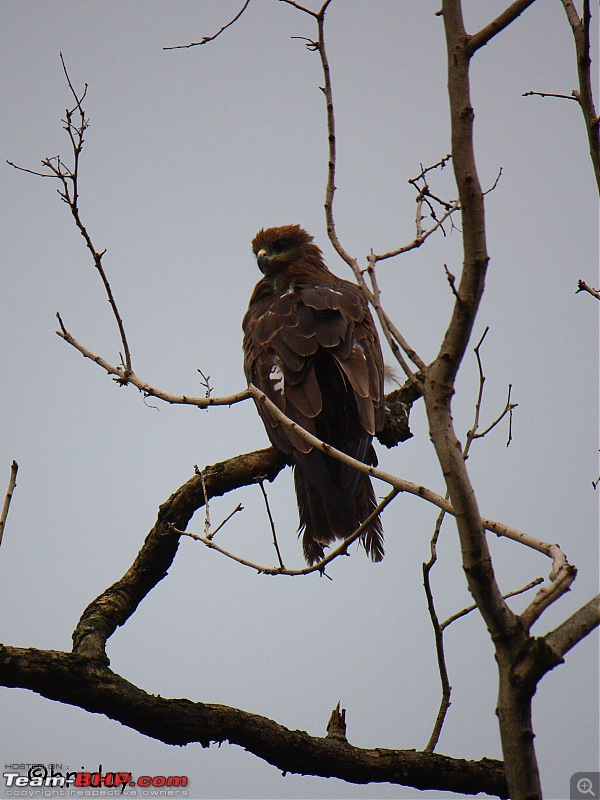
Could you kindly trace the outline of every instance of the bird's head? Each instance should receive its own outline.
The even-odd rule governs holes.
[[[313,237],[298,225],[289,225],[260,230],[253,239],[252,246],[260,270],[266,277],[273,277],[280,274],[287,268],[299,259],[307,260],[312,262],[315,258],[322,264],[321,250],[313,242]]]

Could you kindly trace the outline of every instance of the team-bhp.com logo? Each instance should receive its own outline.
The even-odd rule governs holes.
[[[61,771],[56,765],[30,764],[25,775],[17,769],[26,765],[5,765],[4,777],[7,797],[44,797],[48,796],[83,797],[101,797],[125,795],[129,797],[159,797],[163,796],[176,797],[187,797],[188,778],[184,776],[141,775],[135,779],[130,771],[104,772],[101,764],[96,772],[80,771]]]

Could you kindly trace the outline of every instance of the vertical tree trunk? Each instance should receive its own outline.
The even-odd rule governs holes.
[[[499,673],[498,717],[510,797],[514,800],[539,800],[541,793],[531,717],[531,691],[511,680],[515,658],[527,644],[528,634],[522,622],[508,607],[496,582],[475,495],[453,425],[451,407],[455,378],[468,344],[483,292],[489,258],[486,243],[484,197],[478,177],[473,144],[474,113],[470,98],[469,67],[476,47],[464,26],[460,0],[443,0],[443,11],[448,57],[448,90],[450,106],[453,166],[460,199],[463,245],[463,267],[452,316],[437,358],[427,370],[424,395],[432,440],[445,478],[450,498],[455,511],[461,546],[462,560],[469,588],[494,642]]]
[[[533,731],[530,693],[511,682],[512,660],[508,654],[497,653],[497,658],[499,673],[499,686],[497,712],[508,787],[512,800],[541,800],[542,794],[534,742],[535,735]]]

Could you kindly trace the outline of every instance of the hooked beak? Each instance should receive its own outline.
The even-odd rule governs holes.
[[[269,260],[268,255],[266,249],[262,248],[264,249],[259,250],[256,257],[258,266],[262,273],[264,274]]]

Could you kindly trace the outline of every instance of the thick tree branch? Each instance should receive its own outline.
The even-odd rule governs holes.
[[[541,789],[532,733],[531,696],[517,691],[510,677],[516,654],[529,642],[527,631],[520,618],[514,614],[502,596],[495,577],[478,504],[453,426],[452,403],[455,379],[467,346],[483,293],[489,259],[486,241],[484,198],[475,161],[473,131],[474,113],[471,100],[469,69],[472,55],[521,13],[531,2],[515,2],[491,24],[471,38],[465,30],[460,0],[443,0],[442,11],[446,36],[448,63],[448,92],[450,105],[452,160],[461,210],[463,253],[463,265],[451,319],[437,357],[427,371],[424,392],[431,437],[442,469],[457,522],[463,565],[469,589],[487,626],[495,646],[499,675],[498,716],[509,791],[514,800],[541,798]]]
[[[437,745],[450,703],[452,689],[446,663],[444,641],[444,630],[453,621],[478,608],[476,604],[457,613],[444,622],[440,623],[435,606],[434,594],[431,585],[431,573],[437,561],[437,544],[446,512],[442,510],[437,518],[430,544],[430,559],[422,565],[423,583],[427,600],[428,610],[433,629],[437,660],[442,692],[439,708],[429,741],[425,749],[432,753]],[[462,450],[463,461],[467,460],[472,445],[474,441],[487,435],[507,412],[507,406],[498,418],[479,433],[481,411],[486,380],[480,351],[489,330],[487,326],[474,349],[479,373],[479,385],[475,403],[473,424],[467,433],[465,444]],[[541,583],[544,579],[540,578],[524,589],[504,595],[505,599]],[[445,497],[448,501],[448,491]]]
[[[476,499],[452,422],[451,401],[454,391],[454,381],[468,343],[484,289],[486,272],[489,259],[486,244],[483,195],[476,168],[473,141],[473,111],[470,95],[469,67],[471,55],[459,0],[448,0],[442,5],[448,52],[448,77],[451,119],[453,165],[460,199],[464,258],[463,267],[452,315],[437,357],[427,370],[424,394],[431,435],[446,481],[451,501],[456,514],[463,556],[463,564],[470,589],[493,637],[509,635],[518,624],[515,616],[503,599],[495,579]]]
[[[554,630],[545,636],[546,643],[558,655],[563,656],[579,642],[600,625],[600,595],[597,595]]]
[[[575,44],[579,89],[572,94],[579,103],[585,122],[590,155],[599,192],[600,192],[600,120],[594,104],[591,70],[590,41],[590,31],[591,19],[590,0],[583,0],[583,15],[580,19],[572,0],[561,0],[573,34]]]
[[[554,630],[542,637],[529,639],[523,650],[519,653],[511,672],[511,681],[529,695],[533,695],[540,680],[549,671],[564,662],[564,655],[579,642],[600,625],[600,595],[597,595]]]
[[[469,38],[468,48],[471,55],[477,50],[485,45],[495,36],[507,27],[530,6],[537,0],[516,0],[512,4],[487,25]]]
[[[483,792],[504,798],[508,797],[501,762],[490,759],[475,762],[407,750],[369,749],[358,748],[333,737],[315,737],[298,730],[292,731],[270,719],[231,707],[179,699],[169,699],[147,693],[104,666],[75,654],[0,646],[0,682],[6,686],[30,689],[49,699],[77,706],[91,712],[100,713],[157,740],[176,745],[198,742],[205,747],[226,741],[242,747],[284,772],[339,778],[354,783],[386,782],[418,788],[472,794]]]

